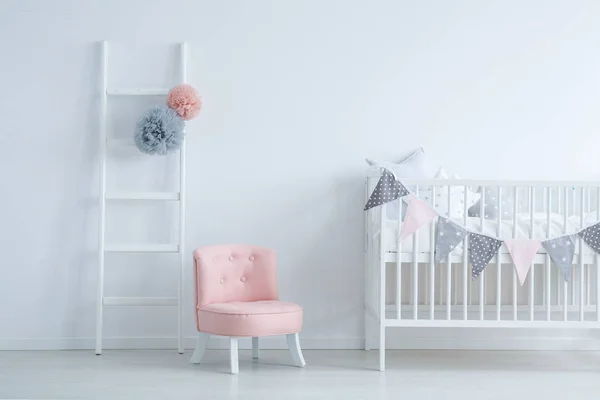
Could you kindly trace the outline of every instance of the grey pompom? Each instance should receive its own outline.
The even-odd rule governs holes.
[[[142,152],[153,155],[165,155],[180,148],[184,139],[184,130],[185,124],[182,118],[178,116],[176,112],[170,108],[161,106],[155,106],[148,110],[145,114],[137,123],[134,138],[136,147]]]

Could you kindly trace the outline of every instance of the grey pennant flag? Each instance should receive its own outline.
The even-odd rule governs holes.
[[[365,210],[393,201],[410,193],[395,177],[389,170],[383,169],[381,177],[371,195],[364,209]]]
[[[579,232],[579,236],[591,247],[597,252],[600,253],[600,222],[599,222]]]
[[[553,239],[550,239],[542,242],[542,245],[548,254],[552,259],[561,272],[565,280],[569,282],[571,275],[572,264],[575,248],[576,235],[572,234]]]
[[[474,233],[469,233],[469,256],[472,267],[472,277],[473,279],[477,278],[501,246],[503,241],[494,238]]]
[[[443,259],[455,248],[463,241],[467,234],[467,230],[460,226],[445,218],[439,217],[437,223],[435,240],[436,238],[435,247],[435,262],[438,263]]]

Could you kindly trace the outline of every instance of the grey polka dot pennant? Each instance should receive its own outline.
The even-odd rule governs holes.
[[[502,245],[502,241],[494,238],[474,233],[469,233],[469,256],[472,267],[472,277],[473,279],[477,278]]]
[[[401,197],[403,197],[409,194],[409,192],[395,177],[389,170],[383,168],[381,177],[363,210],[367,210],[395,200]]]
[[[592,248],[597,252],[600,253],[600,223],[597,223],[579,232],[579,236]]]
[[[560,270],[563,277],[566,281],[569,281],[571,276],[572,263],[575,249],[575,243],[577,238],[575,234],[572,234],[553,239],[550,239],[542,242],[542,245],[557,267]]]
[[[467,230],[460,226],[445,218],[439,217],[436,225],[435,244],[435,262],[438,263],[444,259],[447,255],[463,241],[467,234]]]

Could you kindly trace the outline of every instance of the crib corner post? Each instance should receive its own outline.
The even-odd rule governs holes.
[[[371,321],[369,313],[371,284],[371,272],[373,267],[371,264],[371,259],[372,253],[371,248],[372,230],[372,226],[370,222],[370,211],[365,211],[363,215],[364,217],[364,230],[365,234],[364,251],[365,260],[364,263],[365,272],[364,280],[365,284],[364,289],[365,298],[364,299],[364,350],[367,351],[371,349],[371,339],[370,341],[371,334],[370,323]],[[368,201],[369,195],[369,179],[368,175],[365,179],[365,199],[364,197],[365,205]]]
[[[385,324],[386,320],[385,309],[385,284],[386,266],[385,261],[384,254],[381,255],[380,270],[379,311],[379,370],[384,372],[385,368],[385,353],[386,349],[385,336],[385,331],[386,327]]]
[[[379,328],[379,371],[385,371],[385,355],[386,347],[385,343],[386,299],[386,259],[384,234],[385,230],[385,225],[384,212],[381,206],[380,209],[380,232],[379,243],[380,247],[379,252],[380,261],[379,270],[379,300],[378,304]],[[398,250],[398,257],[400,257],[400,253]]]

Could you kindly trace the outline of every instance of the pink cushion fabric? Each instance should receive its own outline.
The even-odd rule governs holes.
[[[275,252],[270,249],[243,245],[220,245],[200,248],[194,251],[194,257],[196,324],[198,331],[227,336],[262,336],[295,333],[300,331],[302,323],[302,310],[298,305],[278,301],[275,270]]]
[[[276,286],[275,261],[275,254],[273,250],[243,245],[225,245],[200,248],[194,251],[196,295],[197,306],[201,307],[206,304],[242,301],[277,300],[278,296]]]
[[[207,304],[197,310],[198,331],[227,336],[263,336],[296,333],[300,331],[302,326],[302,308],[294,303],[275,301],[269,301],[217,303]]]

